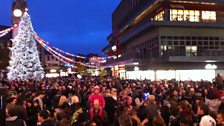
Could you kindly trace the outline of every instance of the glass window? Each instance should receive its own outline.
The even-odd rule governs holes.
[[[161,39],[166,39],[166,36],[161,36]]]
[[[202,11],[202,20],[205,21],[216,21],[216,12],[214,11]]]
[[[185,42],[184,41],[180,41],[180,45],[185,45]]]
[[[164,21],[164,11],[159,12],[156,16],[155,14],[154,19],[156,21]]]
[[[215,45],[219,45],[219,41],[215,41]]]
[[[196,41],[192,41],[192,45],[197,45],[197,42]]]
[[[221,41],[221,45],[224,46],[224,41]]]
[[[174,41],[174,45],[179,45],[178,41]]]
[[[168,41],[167,43],[168,45],[172,45],[172,41]]]
[[[186,41],[186,45],[191,45],[191,42],[190,41]]]
[[[196,56],[197,54],[197,46],[186,46],[185,49],[186,56]]]
[[[210,44],[211,46],[214,45],[214,42],[210,41]]]
[[[186,21],[195,22],[199,22],[200,12],[197,10],[181,10],[171,9],[170,12],[170,21]]]

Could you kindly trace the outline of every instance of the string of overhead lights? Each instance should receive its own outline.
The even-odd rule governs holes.
[[[86,57],[73,54],[70,53],[62,50],[58,48],[54,47],[53,46],[54,49],[60,52],[70,56],[80,58],[85,59]]]
[[[19,25],[16,24],[15,25],[11,27],[4,30],[0,31],[0,38],[4,36],[10,32]]]
[[[46,44],[47,43],[43,41],[43,39],[36,35],[35,35],[37,39],[37,40],[42,46],[43,47],[49,52],[52,54],[53,52],[54,55],[52,56],[58,56],[54,58],[56,58],[60,60],[61,61],[62,60],[66,61],[65,60],[70,62],[83,65],[87,67],[95,68],[95,66],[85,64],[81,62],[78,62],[69,58],[64,56],[52,49],[53,48],[49,46]],[[70,63],[66,62],[68,64],[72,64]]]
[[[36,40],[40,43],[38,44],[41,44],[42,48],[43,47],[51,54],[56,58],[62,62],[66,64],[73,65],[64,60],[60,58],[52,52],[47,48],[45,46],[47,45],[42,42],[40,41],[42,40],[38,39]]]
[[[63,53],[69,56],[85,59],[88,57],[86,57],[72,54],[68,52],[67,52],[55,47],[51,47],[47,45],[49,45],[49,42],[43,41],[43,39],[35,34],[35,36],[37,40],[40,44],[43,47],[51,54],[56,58],[62,62],[67,64],[70,65],[75,66],[71,64],[73,63],[80,64],[86,66],[86,67],[95,68],[95,66],[87,64],[81,63],[83,62],[78,62],[70,58],[66,57],[63,55],[57,52],[59,52]],[[15,25],[11,27],[4,30],[0,31],[0,38],[4,36],[17,27],[19,26],[16,23]],[[96,59],[103,60],[107,59],[104,57],[96,57]],[[56,50],[58,51],[55,51]]]

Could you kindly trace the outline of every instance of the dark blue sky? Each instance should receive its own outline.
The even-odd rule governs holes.
[[[67,51],[74,53],[80,53],[87,54],[91,52],[101,54],[102,48],[106,46],[108,42],[107,42],[106,38],[111,32],[112,23],[111,25],[112,18],[112,13],[117,6],[121,0],[59,0],[27,0],[31,17],[35,31],[43,38],[50,43],[55,46]],[[0,25],[11,25],[11,5],[13,0],[0,0]]]

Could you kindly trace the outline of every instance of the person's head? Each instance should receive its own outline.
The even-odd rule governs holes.
[[[197,115],[201,116],[202,115],[207,115],[209,113],[209,109],[207,105],[204,103],[202,102],[198,104]]]
[[[47,120],[48,120],[48,119],[50,116],[50,112],[46,110],[43,110],[39,112],[38,115],[38,121],[42,123],[43,122]]]
[[[36,100],[33,102],[33,106],[36,107],[40,106],[38,100]]]
[[[100,87],[99,86],[95,86],[94,88],[94,92],[95,94],[99,94],[100,92]]]
[[[191,104],[186,100],[184,100],[180,102],[179,105],[180,112],[187,109],[187,110],[191,110]]]
[[[67,97],[63,95],[62,95],[59,100],[58,106],[60,107],[65,103],[67,102]]]
[[[13,97],[11,99],[10,97],[10,102],[11,104],[16,105],[17,101],[17,98]]]
[[[41,91],[38,96],[39,98],[43,99],[45,95],[45,92],[43,91]]]
[[[149,104],[155,104],[155,96],[153,95],[149,95],[148,98]]]
[[[114,88],[112,88],[111,91],[111,95],[113,96],[117,96],[117,90]]]
[[[192,112],[187,110],[188,111],[185,110],[181,112],[180,115],[180,126],[194,126],[193,115],[193,113]]]
[[[173,116],[177,116],[179,114],[180,110],[177,104],[172,104],[170,110],[170,114]]]
[[[29,107],[32,107],[32,101],[31,100],[27,100],[26,104],[28,108]]]
[[[163,118],[160,116],[158,115],[154,117],[153,120],[153,126],[165,126],[165,122]]]
[[[94,110],[95,109],[99,109],[100,105],[100,103],[98,99],[95,99],[93,103]]]
[[[178,96],[178,91],[177,90],[173,90],[172,95],[174,96]]]
[[[55,108],[54,111],[54,119],[59,121],[63,119],[64,117],[65,119],[65,114],[63,110],[59,108]]]
[[[132,125],[132,121],[131,116],[125,114],[121,114],[118,118],[118,123],[119,121],[120,126],[131,126]]]
[[[190,93],[192,93],[192,95],[195,91],[195,89],[194,88],[190,88]]]
[[[8,105],[5,110],[6,114],[6,117],[10,117],[17,116],[17,109],[16,105],[10,104],[12,105]]]
[[[92,121],[89,123],[89,126],[97,126],[96,122]]]
[[[223,124],[224,126],[224,112],[222,111],[223,112],[219,112],[216,117],[217,123],[218,124]]]
[[[132,97],[128,96],[127,99],[127,105],[131,105],[132,103]]]
[[[111,89],[110,88],[106,88],[105,93],[106,98],[107,97],[111,95]]]

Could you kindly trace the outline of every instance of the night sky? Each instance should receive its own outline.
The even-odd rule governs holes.
[[[59,0],[27,0],[32,21],[34,29],[44,40],[48,41],[52,45],[60,48],[63,50],[73,53],[83,53],[81,54],[95,53],[102,54],[101,50],[108,44],[106,38],[111,32],[112,22],[112,13],[115,9],[121,0]],[[11,5],[13,0],[0,0],[0,25],[11,25]]]

